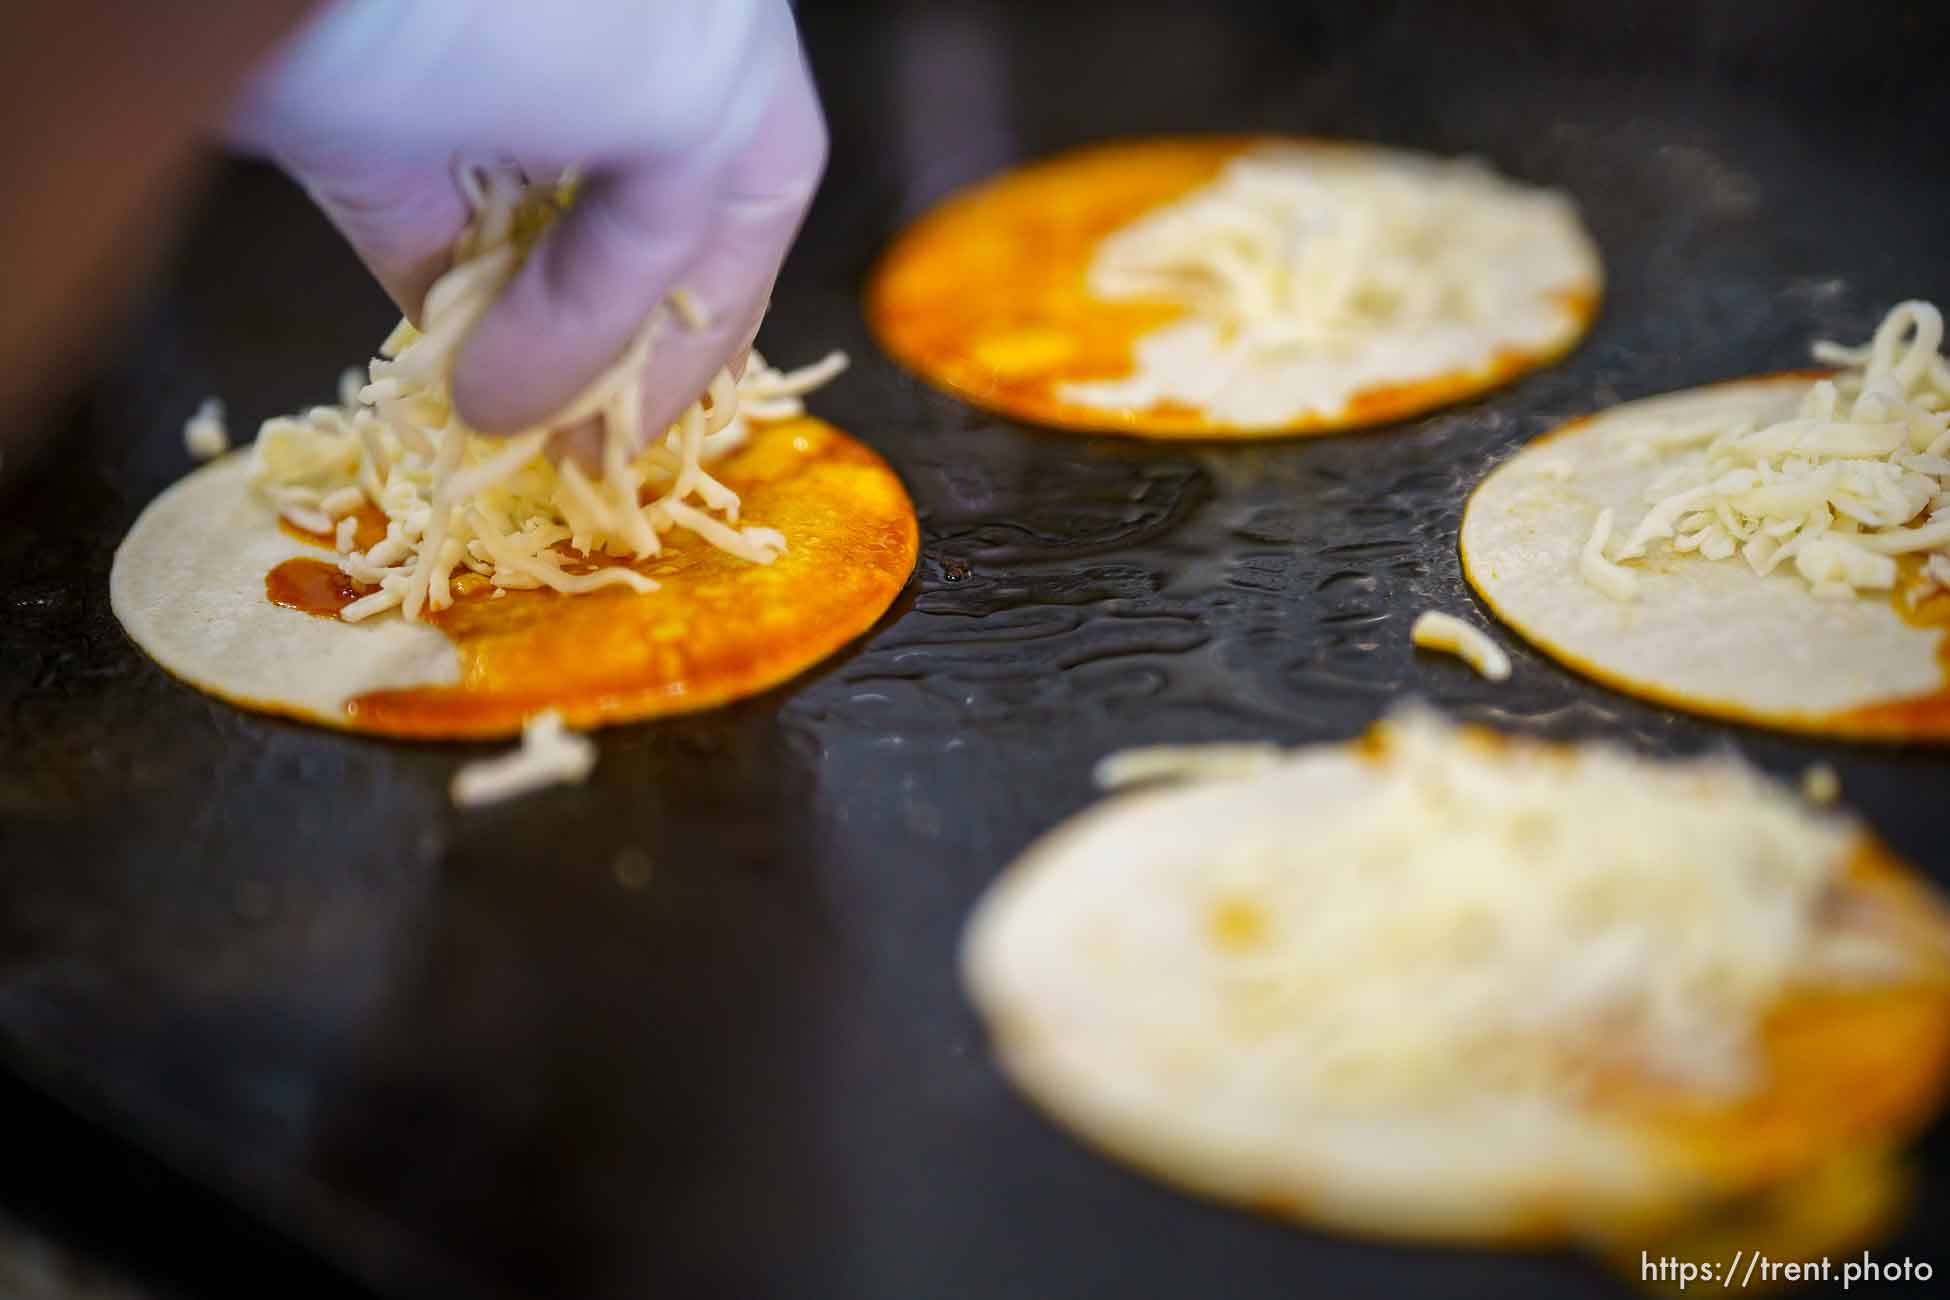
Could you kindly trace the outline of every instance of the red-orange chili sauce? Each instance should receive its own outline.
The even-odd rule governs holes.
[[[265,576],[266,597],[274,604],[322,617],[337,619],[343,609],[376,589],[356,582],[340,570],[335,563],[309,556],[297,556],[280,563]]]

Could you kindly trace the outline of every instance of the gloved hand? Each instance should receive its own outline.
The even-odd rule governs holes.
[[[586,178],[577,203],[547,234],[463,346],[452,377],[460,416],[482,431],[507,432],[534,425],[561,408],[622,353],[655,307],[676,287],[689,290],[710,320],[699,332],[668,324],[653,343],[643,402],[645,433],[660,433],[702,392],[718,369],[750,346],[779,266],[824,169],[826,131],[785,0],[581,0],[561,7],[528,0],[337,0],[257,72],[234,107],[227,132],[234,143],[275,160],[304,184],[405,312],[415,318],[468,214],[454,177],[454,159],[514,159],[537,175],[577,166]]]

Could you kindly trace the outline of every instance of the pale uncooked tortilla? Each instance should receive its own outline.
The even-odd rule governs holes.
[[[1311,818],[1333,814],[1360,799],[1375,777],[1350,748],[1310,751],[1259,776],[1125,795],[1093,809],[1039,841],[987,893],[970,921],[962,953],[963,977],[1007,1074],[1053,1117],[1090,1142],[1180,1187],[1325,1226],[1385,1235],[1481,1242],[1550,1233],[1547,1225],[1611,1220],[1672,1190],[1670,1169],[1636,1135],[1552,1100],[1465,1094],[1442,1106],[1325,1109],[1294,1098],[1282,1086],[1282,1034],[1242,1035],[1226,1011],[1226,958],[1207,941],[1192,900],[1213,863],[1277,826],[1303,837]]]
[[[274,512],[249,486],[248,448],[215,461],[174,484],[146,508],[117,550],[110,579],[112,608],[133,641],[168,671],[201,690],[246,707],[337,727],[347,726],[346,702],[370,691],[457,683],[460,665],[454,644],[434,627],[389,615],[354,624],[275,605],[266,597],[266,576],[277,564],[300,554],[331,561],[331,550],[302,543],[280,529]]]
[[[1728,408],[1764,424],[1791,417],[1814,380],[1805,376],[1778,376],[1729,383],[1623,404],[1532,443],[1485,478],[1467,503],[1460,531],[1464,574],[1493,610],[1524,638],[1574,669],[1622,690],[1672,706],[1785,729],[1852,735],[1847,711],[1937,691],[1945,682],[1937,648],[1944,633],[1905,622],[1885,592],[1865,592],[1851,599],[1822,599],[1788,565],[1763,578],[1737,556],[1719,561],[1657,549],[1648,559],[1625,566],[1638,578],[1636,598],[1622,602],[1595,588],[1579,574],[1578,557],[1601,508],[1614,508],[1614,545],[1647,510],[1646,487],[1670,461],[1656,458],[1636,465],[1625,453],[1621,432],[1658,418],[1690,419]]]

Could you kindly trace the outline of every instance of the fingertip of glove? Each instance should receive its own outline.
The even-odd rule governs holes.
[[[488,434],[511,434],[543,423],[551,413],[561,408],[574,394],[554,392],[547,373],[539,370],[523,355],[522,334],[516,323],[505,320],[502,313],[490,311],[463,343],[450,377],[451,398],[456,413],[469,428]]]

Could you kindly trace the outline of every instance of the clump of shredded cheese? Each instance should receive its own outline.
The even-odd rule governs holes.
[[[746,440],[747,422],[786,419],[802,413],[799,398],[846,367],[841,352],[800,370],[781,373],[754,352],[741,379],[724,370],[668,432],[639,447],[640,379],[654,332],[673,316],[679,325],[703,322],[696,304],[680,291],[650,319],[622,357],[544,426],[501,438],[476,434],[455,413],[447,390],[451,367],[464,338],[514,274],[524,253],[567,200],[561,187],[525,184],[509,169],[465,169],[461,179],[475,214],[456,246],[454,266],[428,291],[422,329],[402,321],[383,345],[362,385],[353,371],[341,384],[339,403],[263,424],[253,453],[252,476],[259,491],[296,527],[334,537],[343,573],[374,590],[343,608],[341,618],[354,622],[394,609],[412,620],[453,603],[452,579],[464,570],[483,575],[498,589],[548,588],[571,595],[618,584],[645,593],[657,585],[629,564],[661,553],[664,534],[677,527],[751,563],[768,564],[787,547],[778,531],[739,522],[739,497],[704,468]],[[567,459],[555,464],[544,452],[551,433],[593,418],[603,424],[602,464],[594,475]],[[371,507],[387,519],[384,539],[357,550],[351,517]]]
[[[519,749],[508,754],[465,764],[454,774],[449,791],[454,804],[468,807],[500,802],[555,784],[579,784],[585,780],[597,760],[597,747],[588,737],[565,730],[560,712],[548,709],[525,720]]]
[[[1361,396],[1465,375],[1471,385],[1564,348],[1582,331],[1603,276],[1596,251],[1567,196],[1511,182],[1475,160],[1446,160],[1383,149],[1266,141],[1231,156],[1213,180],[1109,233],[1093,248],[1086,286],[1095,301],[1171,303],[1182,310],[1133,341],[1129,374],[1059,382],[1061,399],[1104,410],[1141,411],[1163,402],[1191,406],[1219,425],[1264,431],[1311,416],[1327,421],[1358,420]]]
[[[1476,160],[1418,160],[1417,165],[1343,165],[1309,151],[1262,147],[1235,158],[1213,182],[1113,233],[1101,243],[1089,270],[1089,288],[1102,299],[1173,300],[1221,328],[1243,353],[1344,352],[1379,331],[1412,330],[1450,321],[1492,321],[1506,310],[1501,283],[1485,263],[1527,212],[1564,220],[1569,202],[1552,193],[1517,191]]]
[[[1439,611],[1429,610],[1419,615],[1411,628],[1411,641],[1415,646],[1456,655],[1486,679],[1499,682],[1509,679],[1512,668],[1508,655],[1482,631],[1459,618]]]
[[[192,458],[198,461],[212,460],[225,453],[230,445],[223,401],[215,397],[205,399],[194,414],[185,423],[183,432],[185,446]]]
[[[1367,788],[1328,807],[1302,796],[1311,772],[1304,759],[1288,765],[1303,819],[1241,829],[1230,845],[1209,844],[1196,892],[1242,923],[1216,941],[1243,1031],[1279,1035],[1281,1058],[1308,1092],[1351,1100],[1453,1088],[1458,1077],[1502,1087],[1557,1089],[1566,1081],[1620,1066],[1707,1092],[1741,1092],[1762,1078],[1757,1035],[1765,1015],[1791,987],[1884,978],[1903,963],[1879,937],[1837,926],[1834,904],[1858,832],[1848,820],[1818,811],[1732,756],[1655,764],[1603,745],[1546,746],[1453,727],[1426,711],[1405,711],[1381,725],[1367,748]]]
[[[1660,545],[1672,553],[1722,561],[1738,556],[1760,575],[1789,562],[1816,595],[1844,598],[1897,586],[1899,554],[1921,556],[1920,580],[1905,592],[1912,603],[1950,581],[1950,366],[1939,352],[1944,330],[1941,312],[1928,302],[1907,301],[1889,311],[1869,343],[1854,349],[1823,341],[1813,346],[1816,359],[1845,368],[1812,386],[1795,417],[1759,428],[1752,419],[1718,416],[1628,430],[1627,456],[1676,458],[1646,489],[1647,511],[1610,554],[1613,564],[1644,560]],[[1608,594],[1627,599],[1631,592],[1586,563],[1583,573]]]

